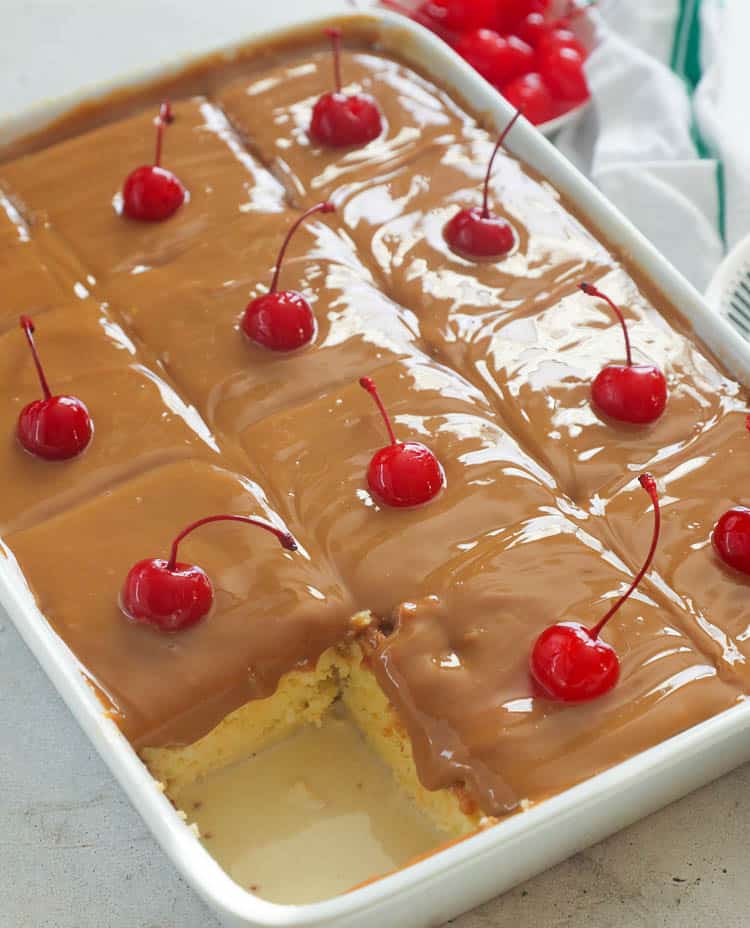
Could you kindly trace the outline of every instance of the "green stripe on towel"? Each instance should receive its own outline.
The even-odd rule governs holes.
[[[680,0],[671,59],[671,68],[685,83],[690,97],[691,111],[690,132],[700,159],[716,158],[716,177],[718,230],[722,240],[726,246],[726,209],[725,198],[724,165],[709,149],[699,130],[693,107],[692,97],[702,77],[701,56],[701,0]]]

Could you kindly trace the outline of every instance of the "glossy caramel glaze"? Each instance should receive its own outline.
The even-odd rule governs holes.
[[[444,224],[460,207],[477,205],[492,138],[439,88],[374,50],[348,50],[342,59],[346,88],[376,95],[385,118],[382,136],[363,150],[327,152],[312,145],[305,130],[315,100],[332,82],[331,59],[317,47],[294,46],[231,71],[192,76],[174,96],[175,121],[166,131],[163,163],[183,180],[190,197],[170,221],[147,226],[129,221],[120,214],[119,190],[128,171],[152,158],[155,107],[128,104],[129,116],[71,138],[0,166],[0,275],[6,296],[0,312],[2,465],[9,490],[0,499],[0,529],[47,617],[109,700],[126,735],[139,747],[192,743],[243,702],[272,693],[281,676],[347,636],[352,613],[371,609],[381,622],[367,641],[368,662],[410,735],[420,777],[429,788],[457,786],[486,814],[499,815],[565,788],[736,703],[750,686],[741,602],[748,584],[718,565],[708,542],[713,522],[739,495],[749,439],[743,429],[746,398],[685,331],[674,311],[600,243],[551,187],[506,153],[499,156],[491,190],[493,209],[512,223],[517,245],[503,262],[475,264],[453,254],[442,237]],[[609,696],[582,707],[556,705],[535,692],[526,667],[531,643],[544,627],[565,617],[593,623],[626,585],[645,552],[651,518],[631,479],[647,466],[665,480],[665,533],[650,580],[604,632],[622,659],[623,679]],[[218,594],[205,623],[179,636],[129,624],[118,608],[118,590],[133,561],[166,553],[173,535],[193,518],[224,511],[261,514],[295,533],[301,551],[286,554],[267,536],[239,526],[212,526],[186,540],[181,555],[207,569]],[[38,384],[15,317],[21,309],[37,315],[39,346],[55,390],[78,394],[91,408],[96,434],[85,456],[62,465],[33,460],[18,446],[12,430],[20,407],[38,396]],[[624,306],[637,359],[660,365],[670,384],[668,412],[651,428],[635,430],[604,422],[590,409],[589,384],[600,368],[624,357],[621,329],[605,306],[575,291],[583,278],[595,282]],[[332,198],[337,214],[312,219],[293,241],[280,283],[308,297],[318,322],[313,344],[294,355],[274,355],[243,340],[238,323],[249,299],[268,291],[278,247],[301,207]],[[367,463],[387,439],[381,417],[356,380],[374,376],[400,439],[428,443],[445,469],[446,485],[433,503],[417,511],[385,509],[366,489]]]
[[[10,535],[11,548],[22,565],[36,565],[34,588],[40,605],[74,653],[80,656],[112,703],[125,733],[136,744],[189,743],[212,729],[227,713],[250,699],[272,695],[281,675],[296,666],[306,666],[345,634],[353,610],[350,598],[326,569],[315,564],[301,536],[296,554],[283,552],[271,535],[241,525],[212,527],[189,538],[181,547],[181,558],[201,565],[211,577],[216,599],[209,620],[184,633],[172,636],[125,620],[118,605],[118,590],[129,567],[143,557],[166,557],[174,530],[208,513],[226,512],[258,516],[281,523],[251,479],[206,463],[189,460],[153,469],[32,529]]]

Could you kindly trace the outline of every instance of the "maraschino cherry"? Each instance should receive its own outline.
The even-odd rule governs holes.
[[[612,607],[598,624],[591,629],[576,621],[560,622],[546,629],[535,642],[530,659],[530,668],[533,677],[548,697],[567,703],[582,703],[604,695],[614,688],[620,677],[620,663],[614,648],[600,638],[603,628],[632,595],[651,566],[657,548],[661,524],[660,507],[656,482],[651,474],[642,474],[640,484],[652,499],[654,510],[654,528],[652,542],[646,561],[627,591]]]
[[[20,325],[27,338],[43,392],[45,398],[29,403],[20,413],[17,426],[17,435],[22,446],[33,455],[51,461],[69,460],[83,452],[91,441],[93,430],[92,419],[85,404],[78,398],[68,395],[52,395],[33,338],[35,327],[29,316],[20,316]]]
[[[166,100],[161,106],[157,122],[157,138],[154,164],[138,167],[129,174],[125,181],[123,189],[123,210],[126,216],[132,219],[151,222],[162,221],[172,216],[185,201],[185,188],[175,175],[161,166],[162,145],[165,127],[174,120],[170,105]]]
[[[336,91],[324,94],[314,106],[309,132],[313,140],[323,146],[333,148],[358,147],[363,146],[377,138],[382,133],[382,119],[379,108],[372,97],[363,93],[347,95],[342,92],[341,55],[341,41],[342,33],[340,29],[333,28],[325,31],[332,40]]]
[[[582,283],[579,288],[586,294],[606,302],[617,316],[624,333],[627,359],[625,365],[609,365],[598,374],[592,386],[592,398],[595,406],[605,415],[615,420],[637,425],[651,424],[661,417],[666,407],[668,396],[667,382],[663,373],[655,365],[634,365],[628,329],[622,311],[612,300],[591,284]]]
[[[728,566],[739,572],[750,576],[750,509],[743,506],[736,506],[729,510],[721,517],[714,530],[712,539],[714,548],[721,560]],[[746,420],[746,428],[750,432],[750,415]]]
[[[516,35],[503,36],[492,29],[480,28],[462,34],[455,46],[457,52],[488,81],[498,87],[531,70],[534,64],[534,50],[525,42]]]
[[[165,632],[181,631],[194,625],[206,616],[213,603],[213,586],[203,568],[177,561],[178,547],[183,539],[197,528],[211,523],[228,521],[244,523],[260,527],[276,536],[286,550],[295,551],[298,545],[290,534],[256,518],[236,515],[214,515],[199,520],[186,527],[173,541],[169,560],[157,558],[143,560],[135,564],[128,573],[120,597],[121,608],[128,617],[137,622],[151,625]]]
[[[590,92],[584,69],[586,54],[578,49],[567,45],[559,45],[537,50],[538,69],[555,96],[560,100],[572,103],[580,103],[588,99]]]
[[[548,4],[548,0],[496,0],[496,8],[495,19],[491,26],[504,34],[513,33],[520,35],[520,25],[525,18],[532,13],[546,16]]]
[[[386,411],[374,381],[368,377],[362,377],[359,382],[361,387],[370,393],[382,415],[392,444],[379,450],[370,461],[367,477],[370,490],[382,503],[395,508],[409,508],[421,506],[435,498],[442,488],[445,480],[443,470],[435,455],[423,444],[415,442],[397,442],[391,421]]]
[[[268,349],[279,352],[290,352],[309,344],[315,335],[316,326],[314,314],[308,301],[300,292],[292,290],[278,291],[278,282],[283,261],[290,242],[298,228],[313,214],[335,212],[334,204],[323,202],[311,208],[301,215],[288,231],[279,253],[269,293],[254,299],[247,306],[241,322],[242,330],[250,340]]]
[[[446,225],[444,231],[444,238],[452,250],[460,256],[476,260],[498,259],[511,251],[515,243],[515,234],[510,224],[504,219],[491,213],[489,206],[489,187],[495,160],[500,149],[521,114],[521,110],[518,110],[500,136],[490,159],[484,183],[483,206],[460,210]]]
[[[437,27],[453,32],[462,32],[488,25],[492,20],[495,13],[496,0],[424,0],[419,8],[419,12]]]
[[[718,555],[725,564],[737,571],[750,576],[750,509],[743,506],[736,506],[725,513],[716,525],[713,535],[713,545]]]
[[[529,73],[515,79],[501,88],[501,92],[508,102],[518,109],[522,110],[527,119],[535,125],[539,125],[553,119],[558,113],[552,92],[542,76],[537,73]]]
[[[518,27],[518,35],[534,49],[548,32],[549,27],[547,19],[544,13],[536,11],[532,11],[523,18]]]

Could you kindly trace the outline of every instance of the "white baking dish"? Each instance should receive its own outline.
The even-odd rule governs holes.
[[[338,928],[422,928],[439,925],[727,771],[750,758],[750,702],[746,702],[638,756],[503,823],[368,886],[329,901],[303,906],[281,906],[264,902],[236,885],[209,855],[160,790],[83,679],[76,660],[44,620],[11,556],[0,559],[0,601],[58,690],[178,870],[228,926],[334,926]],[[741,381],[750,384],[750,347],[719,317],[711,312],[700,296],[606,200],[529,124],[518,124],[509,147],[565,193],[614,246],[624,252],[670,298],[706,344]],[[419,27],[393,14],[379,13],[364,18],[378,26],[382,45],[454,91],[474,110],[503,126],[511,115],[508,105],[443,43]],[[80,97],[33,109],[0,129],[0,142],[41,127],[55,116],[82,101]],[[138,76],[138,82],[155,79],[184,66],[185,61]],[[97,89],[102,95],[134,81],[130,80]],[[290,863],[290,880],[297,864]]]

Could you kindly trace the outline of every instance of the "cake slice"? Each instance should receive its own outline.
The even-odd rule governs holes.
[[[738,681],[745,690],[750,683],[750,624],[746,613],[750,579],[726,566],[711,547],[715,524],[728,509],[748,503],[744,490],[750,452],[745,413],[739,411],[722,417],[696,441],[672,455],[654,463],[653,470],[662,488],[663,506],[663,530],[654,577],[672,608],[682,613],[684,622],[704,651],[711,654],[723,678]],[[602,495],[601,507],[604,523],[612,541],[632,565],[647,538],[650,515],[633,483],[623,480]]]
[[[209,425],[235,437],[252,423],[399,359],[428,356],[415,315],[389,300],[377,287],[366,266],[361,263],[347,235],[326,217],[312,218],[293,238],[281,271],[280,287],[300,291],[309,302],[317,325],[311,345],[298,352],[274,352],[250,342],[239,326],[249,300],[268,292],[276,259],[285,235],[297,215],[286,211],[257,228],[246,218],[236,221],[179,260],[145,274],[116,282],[111,288],[133,330],[151,347],[185,393],[197,405]]]
[[[334,60],[330,49],[311,51],[308,46],[297,54],[285,55],[283,60],[255,74],[232,81],[217,94],[217,101],[253,152],[284,183],[290,202],[299,207],[331,198],[342,185],[357,184],[368,186],[374,176],[408,162],[436,140],[452,140],[460,135],[465,125],[475,123],[444,92],[409,68],[382,55],[375,55],[366,50],[345,50],[342,55],[343,89],[345,93],[364,93],[374,97],[382,114],[382,134],[372,145],[337,149],[321,147],[308,135],[313,108],[322,95],[334,90]]]
[[[686,450],[723,416],[746,405],[737,383],[729,378],[674,325],[667,312],[657,312],[658,298],[641,291],[622,268],[607,273],[596,285],[622,309],[632,345],[634,364],[655,364],[666,376],[669,394],[665,414],[646,427],[608,421],[592,404],[592,384],[604,366],[625,364],[626,352],[623,329],[607,303],[581,293],[573,280],[563,298],[540,311],[521,308],[509,318],[500,312],[486,314],[481,330],[471,339],[454,342],[449,336],[442,347],[452,366],[482,388],[524,447],[545,464],[567,494],[582,506],[620,481],[625,473],[634,476],[664,458]]]
[[[286,673],[314,670],[324,650],[346,638],[355,609],[339,580],[301,533],[298,553],[285,553],[271,536],[246,526],[226,524],[207,527],[183,541],[180,557],[205,569],[214,587],[214,607],[209,619],[175,636],[125,618],[118,601],[129,568],[146,557],[167,557],[173,537],[190,522],[211,514],[255,515],[282,527],[260,488],[247,477],[198,461],[177,462],[149,472],[33,528],[7,536],[7,543],[34,589],[40,607],[101,692],[124,734],[136,748],[147,748],[155,775],[169,779],[170,750],[160,755],[155,749],[194,745],[240,706],[272,695]],[[198,773],[233,760],[252,748],[252,738],[233,748],[221,748],[221,738],[205,744],[205,756],[196,760]],[[302,702],[326,691],[324,683],[302,680],[286,692],[306,694],[290,704],[280,717],[288,727],[305,721]]]
[[[421,441],[436,455],[445,472],[445,487],[435,499],[422,508],[398,509],[384,505],[368,488],[366,475],[372,456],[388,442],[383,421],[370,396],[355,382],[308,403],[279,414],[245,430],[241,440],[279,510],[293,532],[303,528],[336,567],[360,607],[387,619],[398,604],[413,597],[423,578],[439,564],[472,547],[482,535],[556,506],[556,486],[547,473],[533,462],[503,429],[478,390],[447,369],[418,359],[394,362],[376,373],[376,380],[400,441]]]
[[[678,610],[667,608],[646,584],[611,621],[602,635],[615,649],[621,661],[621,681],[609,694],[579,706],[556,702],[538,690],[529,673],[529,659],[535,639],[552,623],[568,620],[594,625],[629,585],[632,575],[613,553],[561,515],[547,514],[502,527],[419,580],[421,597],[400,606],[392,633],[372,632],[367,643],[367,665],[389,702],[386,707],[366,678],[345,697],[373,745],[401,774],[401,781],[434,817],[445,817],[445,789],[459,797],[464,825],[483,816],[503,816],[568,788],[735,704],[743,696],[737,683],[723,678],[712,660],[691,637]],[[435,791],[434,800],[412,786],[407,771],[412,757],[422,786]],[[461,829],[454,807],[452,817],[441,824],[455,832]]]
[[[510,253],[495,261],[472,261],[453,252],[444,237],[445,226],[462,209],[482,205],[482,186],[495,141],[484,130],[474,129],[460,140],[430,148],[402,168],[376,176],[360,186],[340,189],[342,219],[363,255],[367,255],[389,295],[400,304],[411,307],[423,323],[425,334],[444,361],[450,359],[441,352],[446,343],[458,350],[480,337],[487,322],[507,318],[518,311],[537,312],[551,305],[582,278],[598,279],[612,267],[613,257],[565,207],[560,194],[501,149],[496,159],[490,185],[491,212],[505,219],[513,229],[515,244]]]
[[[272,215],[283,210],[281,186],[240,145],[221,111],[202,97],[174,102],[173,120],[165,132],[163,162],[187,188],[187,203],[167,222],[146,223],[126,219],[122,214],[121,192],[127,175],[138,166],[153,164],[158,107],[145,108],[135,116],[106,125],[0,167],[0,183],[32,220],[43,220],[68,244],[98,284],[114,276],[140,273],[174,259],[205,238],[217,224],[245,215]]]
[[[5,400],[0,409],[0,470],[12,491],[5,494],[0,514],[0,532],[5,536],[38,522],[155,466],[188,457],[219,461],[219,446],[198,414],[149,363],[150,357],[137,348],[106,307],[89,300],[54,309],[37,318],[37,343],[53,393],[74,395],[85,403],[93,420],[94,435],[83,456],[69,461],[52,462],[30,455],[15,437],[20,410],[43,395],[25,336],[17,326],[0,337],[0,383]]]

